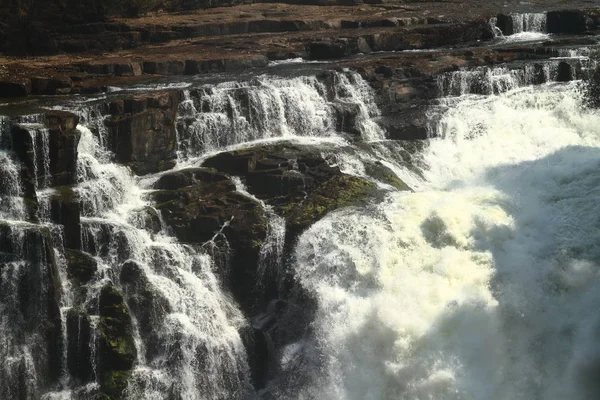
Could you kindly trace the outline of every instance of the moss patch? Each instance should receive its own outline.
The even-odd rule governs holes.
[[[278,211],[286,218],[289,230],[294,233],[299,233],[322,218],[331,211],[343,207],[364,204],[369,197],[375,192],[376,188],[373,183],[364,179],[358,177],[347,175],[337,175],[332,177],[317,187],[308,194],[307,197],[297,202],[290,202],[278,207]]]

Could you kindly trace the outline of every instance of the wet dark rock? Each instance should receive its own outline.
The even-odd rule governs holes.
[[[67,321],[67,335],[68,339],[67,350],[67,356],[68,370],[71,376],[77,380],[79,384],[84,384],[95,379],[92,351],[94,344],[92,340],[92,329],[89,316],[83,311],[76,308],[71,308],[66,315]]]
[[[285,217],[287,226],[286,243],[291,242],[299,233],[334,209],[359,203],[367,198],[373,193],[374,187],[372,183],[360,178],[343,174],[338,167],[332,167],[323,159],[318,149],[287,144],[262,146],[245,150],[221,153],[206,160],[204,165],[232,175],[244,177],[249,192],[275,206],[279,214]]]
[[[76,128],[79,121],[78,117],[71,113],[53,110],[44,113],[45,125],[49,128],[50,142],[50,170],[53,180],[52,184],[55,186],[70,185],[75,184],[77,180],[77,149],[81,134]]]
[[[27,171],[26,176],[22,176],[23,180],[32,180],[31,185],[32,193],[28,193],[28,197],[35,197],[35,186],[38,184],[35,182],[35,168],[36,170],[35,160],[33,156],[35,151],[33,139],[27,128],[14,122],[10,127],[10,139],[11,147],[24,167],[25,167]]]
[[[334,102],[332,106],[334,113],[336,124],[336,129],[337,131],[349,133],[360,137],[360,133],[359,128],[357,124],[357,118],[360,112],[360,105],[352,103]]]
[[[572,10],[563,10],[559,11],[551,11],[547,13],[547,32],[552,33],[575,34],[582,33],[593,28],[597,27],[597,23],[594,23],[594,19],[586,11]]]
[[[592,77],[585,83],[584,92],[584,101],[587,106],[593,108],[600,108],[600,67],[597,67]]]
[[[316,42],[309,43],[308,53],[311,59],[322,60],[340,58],[347,56],[354,53],[353,48],[354,47],[352,42],[347,39],[338,39],[334,40],[330,39]]]
[[[0,98],[9,98],[24,97],[30,94],[31,90],[31,81],[27,79],[28,80],[14,81],[0,81]]]
[[[207,169],[192,169],[177,172],[163,176],[157,183],[158,187],[168,187],[170,190],[158,190],[153,195],[157,208],[162,214],[167,224],[181,242],[202,244],[220,235],[225,238],[232,252],[229,267],[222,270],[222,274],[234,296],[245,310],[251,310],[254,305],[252,291],[254,287],[250,282],[255,282],[260,248],[266,236],[267,222],[263,208],[259,203],[236,191],[235,185],[221,174]]]
[[[147,61],[143,63],[143,71],[145,74],[168,75],[182,75],[185,70],[185,62],[181,61]]]
[[[69,278],[76,282],[77,285],[83,285],[89,283],[97,272],[97,261],[90,255],[81,251],[73,249],[66,249],[65,252],[67,263]]]
[[[573,80],[573,71],[572,66],[568,63],[563,61],[559,63],[557,70],[557,74],[556,79],[559,82],[568,82],[572,80]]]
[[[268,66],[269,61],[267,57],[262,55],[256,55],[258,56],[246,57],[240,57],[232,58],[225,60],[225,70],[230,71],[244,70],[248,68],[259,68]]]
[[[127,236],[118,225],[114,225],[109,223],[99,222],[84,222],[81,227],[82,231],[82,250],[90,254],[101,258],[110,256],[122,263],[131,257],[131,245]]]
[[[184,170],[176,171],[168,173],[162,176],[154,185],[155,189],[166,190],[174,190],[189,186],[196,184],[221,182],[230,180],[228,176],[213,169],[207,168],[189,168]]]
[[[100,320],[98,326],[98,368],[97,372],[101,390],[109,399],[119,399],[127,384],[127,380],[131,373],[137,354],[133,336],[132,320],[122,294],[110,284],[102,288],[99,300],[99,312]]]
[[[40,126],[48,129],[49,139],[49,163],[51,179],[50,186],[70,185],[76,183],[77,149],[80,133],[76,128],[79,119],[76,115],[67,112],[52,110],[37,116]],[[34,154],[42,154],[43,149],[36,148],[28,129],[26,125],[19,124],[19,119],[11,125],[10,133],[11,145],[20,161],[27,167],[29,177],[35,177],[35,171],[41,167],[35,164]],[[42,180],[42,176],[38,176],[38,180]]]
[[[62,186],[56,188],[54,193],[50,198],[50,217],[52,221],[63,226],[64,230],[65,247],[72,249],[81,249],[80,203],[77,195],[71,187]]]
[[[142,267],[134,261],[127,261],[122,265],[121,270],[120,279],[124,292],[128,304],[135,316],[142,339],[146,345],[147,356],[150,360],[158,350],[156,344],[158,341],[156,328],[162,325],[165,316],[171,312],[171,308],[167,299],[151,285]]]
[[[123,109],[124,114],[114,114],[120,110],[118,103],[111,107],[114,115],[106,122],[111,138],[111,147],[115,154],[117,161],[131,167],[133,171],[140,175],[161,171],[171,168],[174,164],[176,156],[176,134],[174,125],[179,97],[179,92],[168,92],[164,93],[155,93],[133,97],[124,100]]]
[[[31,80],[31,93],[39,95],[54,95],[69,94],[73,86],[73,83],[70,77],[66,76],[60,76],[56,77],[33,77]]]
[[[416,110],[412,112],[403,113],[402,116],[382,118],[379,122],[379,124],[386,133],[387,138],[395,140],[423,140],[428,138],[428,132],[426,124],[424,109],[423,112]]]
[[[152,207],[148,206],[141,209],[138,213],[140,220],[140,225],[139,226],[146,230],[155,234],[159,233],[162,229],[160,217],[156,209]]]
[[[412,190],[406,183],[399,179],[395,173],[391,169],[384,165],[379,161],[372,162],[365,162],[365,170],[368,175],[380,182],[388,184],[398,190],[404,191],[408,191]]]
[[[260,389],[265,387],[268,376],[270,359],[273,355],[271,349],[269,349],[268,338],[266,334],[260,330],[256,329],[251,326],[245,326],[240,329],[240,335],[246,351],[249,362],[251,377],[255,388]]]
[[[514,27],[514,23],[513,19],[511,15],[503,14],[498,14],[497,17],[497,21],[496,25],[502,32],[505,36],[512,35],[515,33]]]
[[[52,236],[47,227],[31,226],[11,226],[0,222],[0,302],[11,306],[3,311],[3,318],[6,323],[14,327],[13,333],[16,341],[24,341],[33,337],[37,338],[31,349],[35,355],[34,363],[41,385],[48,385],[57,381],[60,375],[62,361],[63,339],[60,310],[61,290],[57,261],[54,255]],[[12,265],[2,261],[20,261],[26,264],[22,267],[17,269]]]

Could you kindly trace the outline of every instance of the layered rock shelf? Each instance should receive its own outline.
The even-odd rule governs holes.
[[[184,76],[220,72],[230,72],[266,67],[270,62],[301,57],[310,60],[339,60],[358,54],[373,54],[367,64],[391,68],[400,63],[414,63],[415,55],[400,54],[381,56],[378,52],[447,49],[441,53],[417,57],[418,69],[450,70],[466,63],[474,64],[478,57],[469,50],[464,54],[453,54],[461,60],[438,61],[450,48],[461,47],[473,48],[495,36],[489,19],[496,18],[499,27],[508,34],[513,31],[510,13],[547,11],[547,32],[562,34],[589,34],[599,27],[600,12],[595,8],[572,9],[573,4],[555,1],[540,7],[519,8],[480,0],[453,3],[402,3],[364,4],[352,6],[268,4],[254,4],[197,11],[186,14],[155,14],[135,19],[117,19],[103,23],[50,27],[51,51],[39,49],[50,55],[29,57],[26,63],[7,52],[0,58],[0,98],[47,95],[87,94],[105,91],[110,87],[157,80],[162,76]],[[494,50],[478,61],[482,64],[498,63],[517,57],[505,49],[499,54]],[[352,65],[342,60],[337,67]],[[519,58],[526,58],[521,49]]]

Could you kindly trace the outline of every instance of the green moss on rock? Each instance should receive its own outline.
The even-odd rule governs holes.
[[[277,208],[278,211],[286,218],[288,229],[291,233],[295,234],[299,233],[322,218],[331,211],[343,207],[364,204],[369,197],[373,195],[376,189],[375,184],[362,178],[341,174],[333,176],[312,190],[306,197],[297,202],[291,201]]]
[[[65,255],[67,262],[67,269],[70,280],[71,279],[78,285],[83,285],[89,282],[97,271],[97,263],[95,259],[88,254],[78,250],[70,249],[66,249]]]

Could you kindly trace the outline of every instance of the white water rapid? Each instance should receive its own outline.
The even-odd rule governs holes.
[[[303,285],[318,299],[314,341],[304,346],[308,358],[322,360],[319,369],[309,372],[311,384],[296,393],[282,393],[280,398],[357,400],[406,399],[582,400],[600,397],[600,315],[597,310],[600,299],[600,114],[582,108],[576,83],[518,89],[501,95],[459,97],[443,114],[437,127],[438,138],[431,139],[423,157],[425,179],[417,192],[390,193],[382,203],[359,209],[346,209],[331,214],[304,233],[296,249],[296,270]]]

